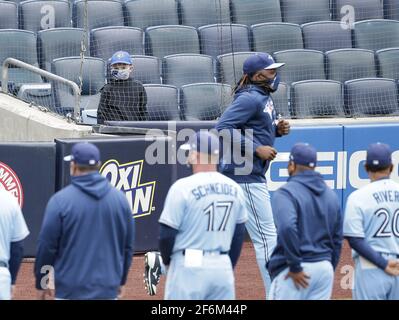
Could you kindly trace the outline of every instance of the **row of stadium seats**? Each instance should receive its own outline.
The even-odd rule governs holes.
[[[232,98],[230,86],[225,84],[207,83],[198,83],[182,86],[179,90],[176,86],[157,84],[148,84],[144,85],[147,95],[147,121],[161,121],[184,120],[190,121],[203,120],[213,120],[220,116],[223,111],[229,104]],[[85,123],[92,124],[97,124],[96,119],[97,109],[87,109],[82,111],[82,116]]]
[[[277,111],[285,117],[293,117],[304,118],[309,117],[379,115],[393,115],[398,113],[398,97],[397,83],[394,79],[378,78],[362,78],[344,82],[317,79],[304,81],[298,81],[288,84],[283,82],[277,92],[273,94]],[[184,120],[208,120],[216,118],[231,100],[231,86],[215,83],[207,83],[206,90],[200,84],[188,84],[180,87],[162,84],[146,84],[145,86],[151,88],[163,88],[154,90],[153,96],[149,98],[149,120],[171,120],[176,119],[176,110],[180,110],[178,114]],[[98,58],[85,58],[83,65],[81,110],[93,110],[97,109],[100,97],[100,90],[105,83],[105,62]],[[45,105],[59,113],[64,113],[72,110],[75,101],[72,92],[66,87],[58,83],[47,84],[51,89],[46,97],[41,91],[39,95],[35,97],[35,90],[31,96],[27,97],[29,101],[36,101],[40,104]],[[81,65],[80,57],[65,58],[55,59],[52,64],[52,72],[70,80],[80,85],[79,72]],[[187,98],[179,99],[171,98],[170,90],[184,92],[183,88],[190,88],[192,98],[188,104]],[[177,93],[172,97],[178,97]]]
[[[249,28],[245,25],[233,24],[221,24],[207,25],[197,28],[188,26],[176,25],[158,26],[147,28],[145,32],[141,29],[133,27],[112,26],[94,29],[90,31],[90,54],[107,60],[115,50],[124,50],[134,54],[142,54],[153,55],[161,58],[169,54],[184,53],[200,53],[210,55],[214,57],[228,52],[249,51],[255,51],[272,53],[278,51],[290,49],[311,49],[325,51],[336,49],[353,47],[374,50],[393,47],[399,47],[399,20],[366,20],[355,23],[353,32],[345,25],[336,21],[319,21],[301,25],[286,23],[266,23],[254,25]],[[46,45],[50,45],[50,41],[55,47],[50,51],[56,56],[60,50],[57,46],[70,51],[67,55],[72,55],[76,50],[80,50],[80,43],[83,37],[83,29],[77,28],[55,28],[38,32],[37,37]],[[1,34],[14,33],[15,40],[9,46],[23,46],[24,39],[29,34],[22,30],[10,29],[2,29]],[[35,33],[28,36],[35,37]]]
[[[204,25],[219,23],[231,23],[244,24],[248,26],[266,22],[284,22],[302,24],[313,21],[332,20],[339,21],[346,14],[350,12],[348,5],[353,7],[355,21],[371,19],[399,19],[399,3],[395,0],[301,0],[173,0],[129,0],[125,2],[116,0],[90,0],[88,4],[88,28],[91,29],[108,26],[130,26],[144,29],[151,26],[162,25],[175,25],[179,24],[196,27]],[[85,0],[70,2],[66,0],[54,0],[50,1],[34,0],[20,2],[0,1],[0,28],[19,28],[36,32],[43,29],[58,27],[83,27],[85,16]]]
[[[278,91],[272,95],[277,112],[286,118],[304,118],[337,117],[351,116],[352,117],[378,115],[399,115],[398,94],[397,84],[392,79],[384,79],[366,78],[348,81],[343,86],[340,82],[329,80],[312,80],[296,82],[289,86],[284,83],[280,84]],[[148,120],[152,121],[187,120],[216,120],[229,104],[232,98],[230,86],[212,83],[198,83],[183,86],[179,89],[172,85],[151,84],[145,85],[148,98],[147,108],[148,112]],[[82,111],[85,123],[96,124],[96,109],[87,109]]]
[[[309,69],[306,63],[312,66],[310,72],[324,70],[324,56],[321,51],[326,51],[327,61],[327,73],[329,74],[330,57],[343,57],[342,62],[349,61],[358,66],[354,73],[350,64],[338,72],[331,71],[335,76],[313,76],[302,79],[302,71],[285,68],[283,73],[287,75],[285,81],[289,82],[310,79],[331,79],[343,81],[359,77],[356,72],[362,72],[373,77],[377,76],[374,60],[374,53],[366,49],[376,50],[379,58],[383,52],[391,52],[389,61],[381,60],[387,66],[380,72],[379,76],[398,79],[398,74],[390,75],[390,68],[389,63],[397,67],[398,59],[394,59],[395,51],[381,48],[399,48],[399,21],[379,20],[361,21],[355,31],[355,46],[365,49],[352,49],[350,33],[340,28],[339,22],[316,22],[302,26],[290,24],[265,24],[253,26],[254,51],[265,52],[273,52],[277,60],[288,63],[292,60],[298,60],[298,68],[304,63],[303,69]],[[247,52],[245,58],[251,49],[247,35],[244,39],[241,34],[248,35],[247,27],[234,25],[233,40],[227,36],[229,28],[223,28],[226,37],[221,41],[216,40],[220,34],[219,25],[201,26],[199,39],[195,28],[184,26],[152,27],[147,30],[146,44],[147,50],[144,50],[143,33],[140,29],[129,27],[108,27],[91,30],[90,44],[86,46],[86,54],[106,60],[116,51],[123,50],[136,55],[141,55],[145,52],[159,58],[174,54],[185,52],[192,54],[196,61],[202,61],[201,65],[212,65],[212,59],[229,52]],[[50,71],[51,60],[62,57],[80,55],[84,30],[76,28],[56,28],[38,32],[37,37],[33,32],[21,30],[9,29],[0,30],[0,62],[10,56]],[[37,82],[27,72],[19,71],[18,77],[11,80],[18,83]],[[239,77],[226,77],[221,75],[219,81],[228,83],[235,82]],[[377,25],[384,37],[369,31],[371,25]],[[346,47],[337,53],[328,50]],[[242,61],[235,67],[240,73]],[[304,49],[302,47],[321,50],[320,52]],[[207,55],[198,58],[199,53]],[[303,30],[304,41],[301,39]],[[168,71],[163,74],[168,77]],[[203,72],[211,69],[207,68]]]

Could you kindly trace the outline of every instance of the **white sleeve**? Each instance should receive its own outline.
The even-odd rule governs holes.
[[[178,230],[182,222],[186,206],[185,193],[184,195],[185,189],[178,183],[174,183],[171,187],[167,195],[164,206],[163,210],[160,217],[159,222],[175,229]]]
[[[15,205],[13,209],[13,229],[11,237],[11,242],[16,242],[20,241],[24,239],[29,235],[29,231],[26,224],[24,217],[20,208],[18,204],[16,202]]]
[[[344,219],[344,223],[343,230],[344,236],[355,237],[359,237],[364,238],[365,234],[363,224],[363,214],[361,209],[356,203],[355,197],[351,196],[348,197],[345,210]]]

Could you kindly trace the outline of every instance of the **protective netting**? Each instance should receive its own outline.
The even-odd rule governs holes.
[[[232,100],[231,90],[242,76],[242,61],[255,52],[268,52],[278,62],[287,63],[280,71],[282,83],[273,95],[276,111],[289,118],[374,116],[399,114],[397,82],[399,78],[399,0],[126,0],[81,0],[75,1],[59,0],[49,1],[29,0],[25,1],[0,1],[0,61],[11,56],[76,82],[81,90],[80,108],[85,122],[96,123],[97,111],[101,98],[110,106],[107,120],[216,120]],[[73,110],[75,100],[69,87],[48,80],[26,70],[10,68],[8,88],[22,99],[36,103],[58,113],[66,114]],[[134,66],[129,85],[118,88],[108,98],[101,89],[105,84],[112,85],[108,59],[118,50],[127,51],[132,57]]]

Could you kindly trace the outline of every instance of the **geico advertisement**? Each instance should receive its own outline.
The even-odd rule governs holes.
[[[360,150],[352,153],[345,151],[340,151],[336,152],[332,151],[326,152],[318,152],[317,155],[318,160],[316,170],[322,174],[328,186],[334,189],[345,189],[350,188],[357,189],[369,183],[364,167],[364,163],[366,158],[366,150]],[[270,191],[274,191],[286,183],[288,176],[287,163],[288,165],[289,152],[279,152],[275,160],[271,162],[269,169],[266,175],[268,183],[268,187]],[[394,170],[391,176],[395,181],[399,182],[398,163],[399,165],[399,150],[393,150],[392,159],[394,166]]]

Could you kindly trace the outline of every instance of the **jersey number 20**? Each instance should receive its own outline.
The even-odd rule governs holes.
[[[373,213],[378,217],[383,216],[384,220],[382,224],[377,231],[374,236],[374,237],[378,238],[383,237],[391,237],[393,232],[394,236],[399,238],[399,228],[398,224],[399,220],[399,209],[394,212],[393,217],[391,222],[392,224],[392,232],[389,230],[388,225],[389,225],[391,216],[389,211],[383,208],[382,208]]]
[[[233,205],[233,201],[218,201],[210,204],[204,211],[204,215],[209,215],[208,222],[208,226],[207,231],[215,231],[214,227],[215,221],[215,213],[218,212],[222,211],[223,213],[223,217],[221,223],[218,228],[217,231],[225,231],[226,227],[231,211]]]

